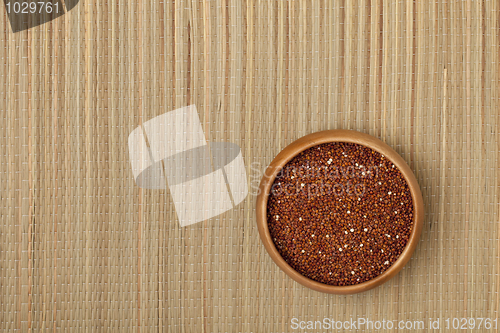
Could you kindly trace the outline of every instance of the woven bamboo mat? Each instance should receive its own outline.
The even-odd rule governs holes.
[[[406,1],[144,1],[83,1],[71,12],[47,24],[13,35],[6,14],[1,15],[0,85],[0,326],[7,331],[48,331],[289,332],[292,320],[352,319],[422,321],[439,318],[481,317],[494,319],[498,316],[500,283],[499,204],[500,187],[499,154],[500,4],[496,1],[442,1],[434,3]],[[381,138],[403,156],[417,176],[425,201],[425,224],[421,241],[411,261],[394,279],[377,289],[353,296],[326,295],[306,289],[283,274],[265,252],[258,235],[255,218],[256,188],[264,169],[279,151],[297,138],[316,131],[335,128],[354,129]],[[133,128],[158,115],[193,103],[197,106],[207,141],[231,141],[241,146],[250,185],[248,198],[233,210],[193,226],[180,229],[169,190],[142,190],[135,185],[129,161],[127,139]]]

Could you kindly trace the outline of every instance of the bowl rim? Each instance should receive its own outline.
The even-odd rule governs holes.
[[[386,282],[393,277],[407,264],[416,248],[422,231],[424,214],[423,199],[417,180],[411,169],[401,156],[387,144],[371,135],[351,130],[336,129],[317,132],[307,135],[293,142],[282,150],[273,160],[267,168],[260,183],[256,203],[257,223],[259,234],[264,246],[275,263],[290,277],[297,282],[309,288],[320,292],[345,295],[358,293],[370,290]],[[400,170],[408,185],[412,196],[414,213],[413,228],[408,241],[403,251],[397,260],[385,271],[380,275],[370,280],[359,284],[347,286],[333,286],[315,281],[304,276],[295,270],[283,259],[272,241],[268,227],[267,218],[267,205],[270,189],[279,171],[293,158],[303,151],[318,145],[333,142],[343,142],[359,144],[372,149],[382,154],[394,164]]]

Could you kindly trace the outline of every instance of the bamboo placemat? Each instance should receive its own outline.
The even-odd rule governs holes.
[[[0,80],[0,326],[7,331],[48,331],[291,332],[291,320],[355,319],[411,321],[452,318],[497,318],[499,306],[499,197],[500,191],[499,116],[500,4],[496,1],[304,1],[104,1],[83,0],[71,12],[47,24],[13,35],[6,14],[1,15]],[[260,242],[255,221],[256,188],[264,169],[279,151],[297,138],[316,131],[335,128],[354,129],[381,138],[403,156],[417,176],[425,201],[425,224],[421,241],[411,261],[394,279],[375,290],[352,296],[327,295],[311,291],[292,281],[271,261]],[[189,227],[180,229],[169,190],[142,190],[135,185],[129,162],[127,137],[136,126],[158,115],[191,104],[197,105],[207,141],[231,141],[241,146],[247,169],[250,194],[244,202],[230,212]]]

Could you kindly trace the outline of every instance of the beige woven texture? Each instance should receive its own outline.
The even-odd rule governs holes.
[[[500,4],[496,1],[330,1],[107,1],[83,0],[73,11],[47,24],[13,35],[6,14],[0,15],[4,32],[0,38],[0,324],[5,331],[224,332],[290,332],[292,319],[309,320],[364,318],[372,320],[422,320],[470,317],[497,318],[499,306],[499,196],[500,192],[499,115]],[[271,261],[259,239],[255,218],[256,189],[263,171],[280,150],[293,141],[315,131],[338,128],[353,129],[379,137],[403,156],[415,173],[422,190],[425,204],[425,223],[419,246],[407,266],[388,283],[368,292],[352,296],[327,295],[312,291],[292,281]],[[242,147],[250,188],[249,197],[232,211],[192,226],[180,229],[169,190],[142,190],[135,185],[128,156],[127,136],[135,127],[161,114],[195,103],[208,141],[232,141]]]

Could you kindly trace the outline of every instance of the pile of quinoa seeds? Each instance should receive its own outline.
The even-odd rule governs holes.
[[[381,154],[365,146],[349,143],[338,142],[319,145],[305,150],[285,165],[274,181],[268,201],[267,219],[270,233],[276,247],[286,262],[294,269],[308,278],[328,285],[343,286],[358,284],[372,279],[383,273],[398,259],[405,247],[412,231],[413,221],[413,205],[409,187],[400,170]]]

